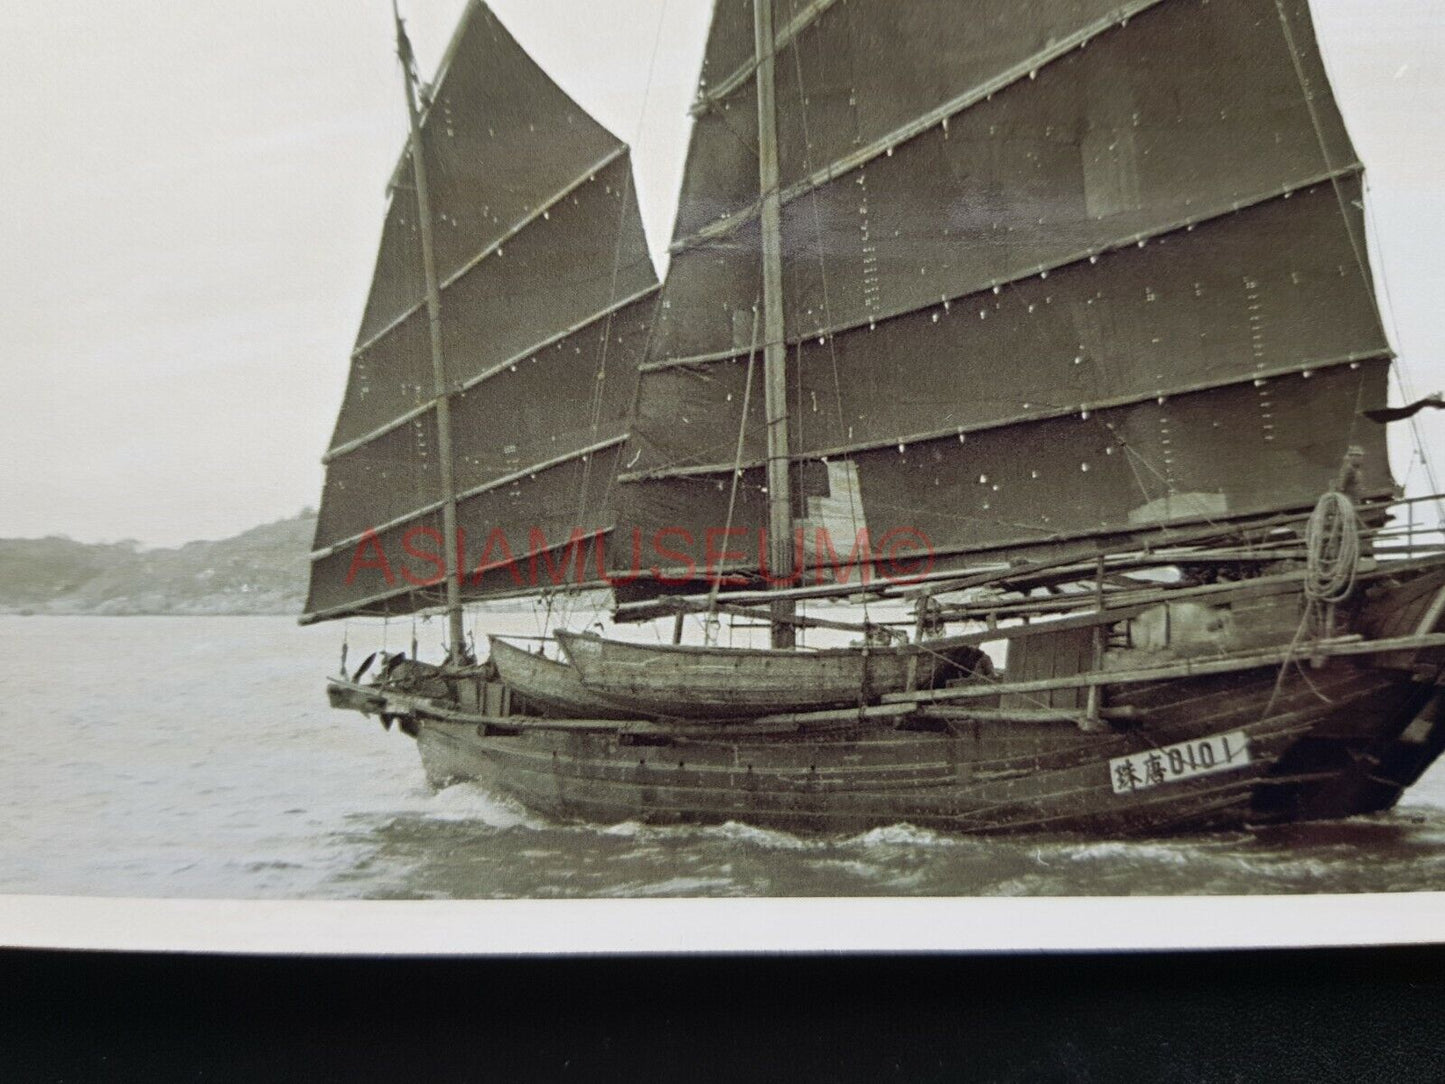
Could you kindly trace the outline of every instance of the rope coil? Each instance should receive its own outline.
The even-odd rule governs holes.
[[[1355,585],[1361,552],[1360,527],[1354,504],[1346,494],[1337,491],[1323,494],[1308,521],[1306,533],[1307,564],[1304,588],[1307,598],[1318,603],[1339,603],[1349,597]]]
[[[1292,665],[1307,684],[1321,700],[1329,701],[1310,681],[1308,673],[1298,665],[1296,654],[1313,629],[1316,635],[1329,635],[1333,620],[1333,606],[1347,599],[1355,586],[1361,552],[1360,525],[1353,501],[1345,493],[1335,490],[1321,496],[1308,521],[1305,537],[1307,555],[1306,574],[1303,587],[1306,603],[1300,623],[1282,664],[1271,695],[1261,718],[1267,718],[1273,711]]]

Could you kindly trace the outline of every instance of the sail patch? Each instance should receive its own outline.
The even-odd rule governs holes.
[[[826,462],[828,492],[826,496],[806,497],[807,515],[797,521],[806,567],[825,570],[841,582],[847,582],[851,575],[861,573],[860,566],[869,562],[864,542],[869,536],[856,463],[850,460]]]
[[[1130,525],[1137,526],[1168,523],[1197,518],[1209,519],[1222,517],[1229,512],[1228,496],[1222,492],[1193,492],[1189,493],[1173,493],[1157,498],[1129,511],[1128,518]]]
[[[1087,215],[1095,220],[1141,210],[1142,206],[1137,142],[1134,128],[1096,130],[1089,132],[1081,142]]]

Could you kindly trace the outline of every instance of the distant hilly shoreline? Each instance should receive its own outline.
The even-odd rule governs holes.
[[[143,550],[133,543],[87,544],[60,537],[37,539],[0,539],[0,612],[57,615],[297,615],[304,605],[310,551],[316,524],[315,514],[307,511],[296,517],[266,524],[225,540],[192,542],[178,548]]]

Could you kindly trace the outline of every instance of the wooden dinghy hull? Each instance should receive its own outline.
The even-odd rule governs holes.
[[[634,644],[604,639],[595,635],[558,632],[559,640],[584,686],[638,716],[723,719],[828,709],[875,702],[882,696],[907,689],[910,667],[915,667],[917,688],[930,688],[951,678],[965,678],[988,657],[971,645],[945,638],[908,646],[796,651]]]
[[[625,719],[633,717],[627,710],[610,703],[602,696],[586,688],[573,668],[567,664],[528,652],[498,637],[490,637],[491,661],[496,667],[500,680],[516,694],[543,713],[561,718]]]

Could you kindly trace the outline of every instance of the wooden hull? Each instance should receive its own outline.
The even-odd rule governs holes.
[[[436,787],[471,778],[555,818],[593,822],[716,823],[735,821],[796,832],[853,833],[898,823],[957,833],[1078,833],[1109,838],[1252,827],[1384,811],[1445,751],[1445,568],[1438,564],[1374,583],[1346,617],[1376,644],[1319,644],[1288,662],[1214,659],[1187,676],[1093,670],[1031,684],[1010,680],[1003,698],[972,700],[975,684],[863,709],[780,717],[743,722],[726,715],[707,721],[619,722],[468,716],[422,700],[369,708],[403,716],[403,729],[416,738],[429,779]],[[1098,682],[1104,726],[1067,703],[1026,709],[1006,702],[1060,687]]]
[[[626,736],[545,732],[509,734],[459,723],[423,720],[417,736],[423,761],[433,785],[474,778],[550,816],[594,822],[715,823],[734,821],[798,832],[853,833],[896,822],[959,833],[1068,832],[1116,837],[1231,828],[1351,815],[1363,811],[1358,798],[1371,776],[1437,690],[1354,664],[1341,663],[1333,674],[1288,681],[1267,718],[1263,711],[1273,695],[1277,668],[1128,691],[1133,702],[1158,708],[1149,728],[1091,735],[1066,722],[1020,724],[959,714],[938,730],[877,727],[821,739],[627,741]],[[1119,791],[1119,762],[1173,746],[1241,733],[1248,739],[1248,760],[1215,773]],[[1439,744],[1445,721],[1437,721],[1428,739]]]
[[[571,666],[523,650],[497,637],[491,637],[491,660],[496,667],[501,681],[539,711],[560,718],[624,719],[633,717],[625,709],[609,703],[604,697],[586,688]]]
[[[928,688],[951,677],[966,677],[968,670],[948,660],[950,651],[976,658],[973,649],[947,640],[929,641],[919,647],[884,647],[807,652],[632,644],[561,631],[558,636],[583,685],[637,715],[721,719],[836,708],[876,702],[879,697],[907,688],[910,666],[915,668],[918,687]]]

